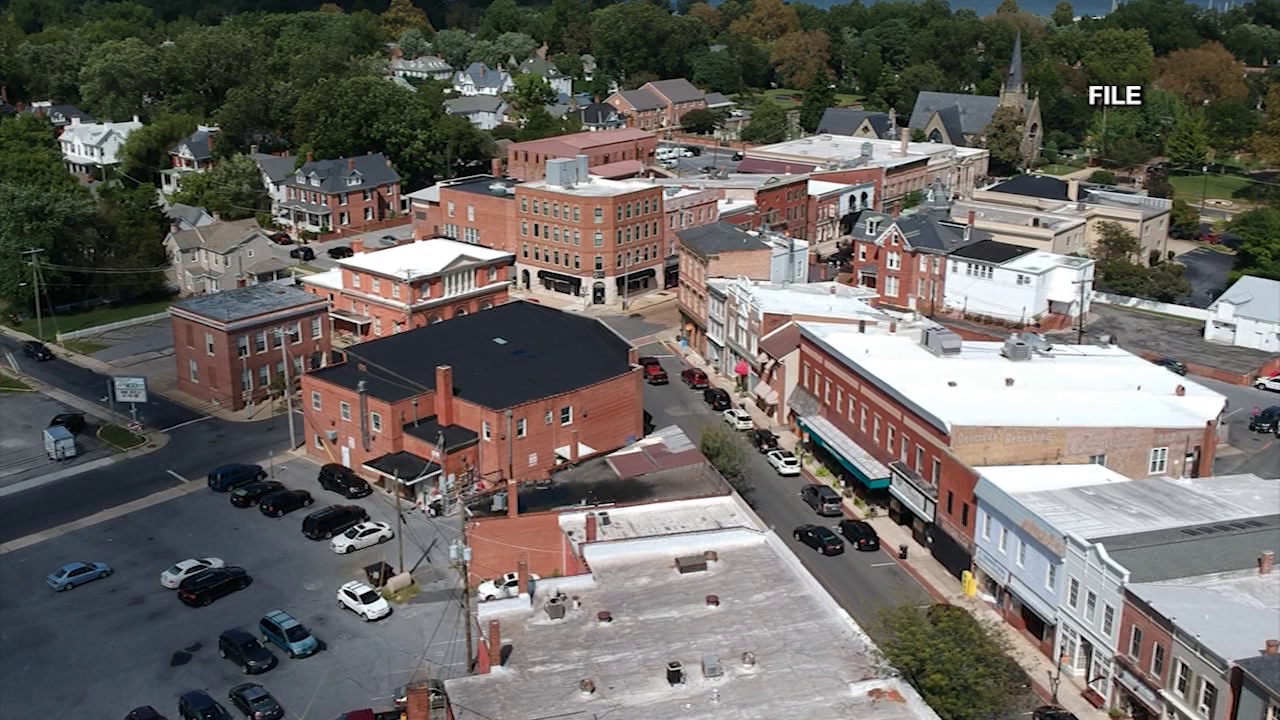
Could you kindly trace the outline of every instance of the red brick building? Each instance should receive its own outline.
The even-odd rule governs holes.
[[[1033,338],[994,343],[966,343],[953,333],[937,328],[902,333],[840,325],[801,323],[800,378],[789,399],[793,417],[805,440],[856,488],[888,501],[891,516],[911,529],[956,576],[972,565],[975,511],[976,466],[1102,462],[1128,478],[1200,476],[1211,474],[1224,398],[1114,346],[1042,346]]]
[[[731,174],[717,177],[654,179],[662,186],[716,191],[720,199],[733,203],[752,203],[754,208],[744,212],[735,212],[723,220],[748,229],[766,229],[805,239],[810,237],[808,175],[769,175]]]
[[[649,82],[634,90],[616,92],[605,101],[622,113],[631,127],[649,130],[664,128],[679,128],[683,114],[698,109],[707,109],[706,95],[683,77]]]
[[[420,240],[441,237],[514,253],[516,249],[514,203],[516,182],[508,178],[501,178],[490,175],[477,175],[443,182],[415,195],[413,202],[414,237]]]
[[[731,277],[743,277],[756,280],[770,280],[773,248],[767,241],[747,230],[726,222],[679,231],[679,276],[678,305],[681,317],[682,333],[689,347],[703,357],[707,357],[707,333],[723,338],[725,328],[709,328],[708,316],[719,317],[723,315],[722,308],[713,313],[707,280],[712,278]]]
[[[1164,716],[1165,704],[1162,693],[1169,685],[1168,681],[1174,657],[1174,629],[1160,613],[1152,611],[1143,600],[1126,590],[1122,609],[1118,644],[1114,657],[1116,664],[1114,679],[1121,705],[1147,709],[1150,720],[1157,720]]]
[[[371,252],[363,252],[359,242],[352,243],[355,256],[338,261],[339,268],[302,277],[302,286],[309,292],[328,301],[334,332],[347,335],[357,342],[487,310],[507,302],[513,256],[509,253],[447,239],[438,238],[413,242]]]
[[[388,486],[412,477],[404,494],[420,501],[429,497],[439,481],[453,475],[462,480],[465,492],[482,491],[514,481],[545,479],[554,468],[602,452],[612,451],[642,436],[643,417],[640,374],[631,345],[598,320],[530,303],[514,302],[483,312],[357,345],[347,350],[345,362],[303,376],[301,393],[308,452],[324,462],[338,462]]]
[[[939,220],[925,213],[920,213],[895,217],[884,213],[863,212],[845,228],[851,244],[854,284],[876,290],[878,294],[877,305],[931,314],[944,311],[947,256],[956,250],[990,238],[990,234],[967,226]]]
[[[688,229],[712,224],[719,221],[719,195],[714,190],[672,187],[668,186],[663,189],[663,210],[666,216],[664,227],[664,254],[665,276],[663,287],[668,289],[677,287],[679,283],[679,232]]]
[[[592,174],[607,178],[619,178],[632,177],[641,173],[645,167],[652,164],[657,145],[657,138],[654,134],[633,128],[576,133],[537,140],[514,143],[507,148],[505,175],[520,181],[535,181],[545,177],[547,159],[572,158],[585,155]]]
[[[306,162],[283,182],[285,198],[274,211],[278,222],[313,232],[360,229],[387,219],[400,210],[400,176],[391,166],[390,160],[380,153],[348,158],[316,160],[308,153]]]
[[[212,406],[237,410],[280,394],[286,376],[292,380],[328,364],[331,345],[327,301],[289,285],[263,283],[189,298],[170,306],[178,390]]]

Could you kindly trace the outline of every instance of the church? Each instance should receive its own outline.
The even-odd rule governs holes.
[[[922,131],[926,141],[963,146],[982,146],[985,141],[985,133],[999,107],[1014,107],[1023,110],[1022,154],[1029,164],[1038,159],[1043,138],[1043,130],[1040,106],[1038,97],[1030,97],[1023,73],[1021,34],[1015,36],[1012,60],[998,96],[988,96],[922,91],[918,94],[908,125],[913,130]]]

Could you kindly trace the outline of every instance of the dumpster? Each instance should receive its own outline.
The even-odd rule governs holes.
[[[50,459],[59,461],[75,457],[78,453],[74,436],[68,428],[59,425],[46,428],[43,432],[45,451]]]
[[[363,568],[370,585],[375,588],[380,588],[386,585],[387,581],[396,574],[394,568],[386,562],[379,562]]]

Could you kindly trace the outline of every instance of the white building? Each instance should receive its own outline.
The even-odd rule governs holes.
[[[482,94],[475,94],[445,100],[444,107],[446,113],[465,117],[472,125],[481,130],[491,130],[506,122],[510,108],[507,102],[501,96]]]
[[[1211,342],[1280,353],[1280,281],[1245,275],[1240,278],[1209,307],[1209,315],[1205,323],[1204,338]]]
[[[136,116],[127,122],[83,123],[79,117],[73,116],[59,138],[62,153],[69,171],[73,173],[91,176],[100,180],[110,179],[105,176],[105,169],[120,163],[119,153],[128,136],[143,125]]]
[[[944,304],[947,309],[961,314],[1027,324],[1040,321],[1053,314],[1069,320],[1087,314],[1092,296],[1095,260],[1057,254],[991,240],[983,240],[953,251],[948,258],[949,266],[945,281]]]
[[[413,59],[399,58],[391,61],[389,67],[392,74],[396,77],[423,80],[427,79],[443,82],[449,82],[454,73],[454,68],[441,58],[436,56],[425,56]]]
[[[257,152],[256,145],[251,149],[250,156],[260,168],[263,185],[271,199],[273,217],[278,217],[289,212],[280,206],[288,200],[288,188],[285,182],[293,176],[298,160],[290,155],[275,155]]]
[[[464,96],[479,95],[487,95],[500,96],[510,91],[514,86],[512,76],[504,70],[490,68],[482,62],[474,62],[465,69],[455,73],[453,77],[453,87],[456,92]]]

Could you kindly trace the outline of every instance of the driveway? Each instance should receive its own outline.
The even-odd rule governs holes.
[[[53,417],[61,413],[78,413],[79,411],[41,393],[14,392],[0,395],[0,413],[5,418],[0,436],[0,489],[11,487],[28,480],[71,467],[88,464],[112,454],[111,449],[95,437],[100,422],[92,416],[85,416],[87,425],[76,437],[78,456],[67,460],[56,461],[49,459],[44,447],[43,432]]]
[[[350,235],[318,241],[313,241],[306,244],[315,252],[315,259],[306,262],[306,266],[326,270],[338,267],[337,262],[328,256],[328,250],[338,247],[351,247],[354,241],[361,241],[368,250],[380,249],[391,245],[381,239],[387,236],[395,237],[399,241],[413,238],[413,222],[408,222],[404,224],[360,234]],[[289,253],[297,245],[272,245],[272,251],[274,256],[286,261],[297,262],[289,257]]]
[[[1190,294],[1178,303],[1200,308],[1207,308],[1226,287],[1228,274],[1235,264],[1235,256],[1205,247],[1200,247],[1176,257],[1178,261],[1186,268],[1185,275],[1193,288]]]

